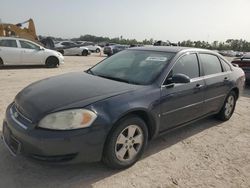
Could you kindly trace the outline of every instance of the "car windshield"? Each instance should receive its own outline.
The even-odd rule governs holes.
[[[88,73],[105,78],[133,84],[146,85],[151,83],[160,73],[166,65],[175,54],[176,53],[164,52],[149,51],[135,50],[125,50],[117,54],[106,59],[92,68],[87,71]]]

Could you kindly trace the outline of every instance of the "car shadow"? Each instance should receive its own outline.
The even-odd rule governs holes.
[[[190,124],[186,126],[176,129],[166,133],[159,137],[149,143],[148,149],[145,153],[144,158],[157,153],[167,148],[180,142],[183,142],[184,140],[205,130],[218,125],[222,123],[222,122],[216,119],[212,116],[207,118],[206,118]]]
[[[2,141],[0,144],[0,180],[0,187],[17,187],[19,186],[28,188],[29,187],[76,187],[92,187],[93,184],[101,180],[120,172],[119,170],[113,170],[108,168],[100,162],[96,163],[85,164],[65,165],[55,165],[46,163],[42,163],[37,161],[25,158],[20,156],[16,157],[12,157],[4,146]],[[149,146],[144,155],[143,158],[144,159],[167,148],[192,136],[198,133],[217,125],[222,122],[216,120],[212,118],[208,118],[170,132],[150,142]]]
[[[9,66],[6,65],[1,67],[0,66],[0,70],[4,70],[19,69],[33,69],[42,68],[46,68],[45,65],[7,65]]]

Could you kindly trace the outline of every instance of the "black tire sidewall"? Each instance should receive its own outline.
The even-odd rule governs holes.
[[[140,118],[136,116],[130,116],[123,118],[117,122],[114,129],[112,130],[107,139],[105,146],[103,160],[109,167],[116,169],[122,169],[127,168],[131,166],[139,160],[144,152],[145,148],[147,147],[148,139],[148,130],[145,122]],[[142,147],[141,148],[139,152],[133,160],[129,161],[120,161],[116,156],[115,151],[115,147],[117,139],[119,135],[128,125],[135,125],[139,126],[142,130],[144,138]]]
[[[100,49],[98,47],[96,50],[96,53],[100,53]]]
[[[236,105],[236,99],[237,101],[236,93],[233,91],[231,91],[227,96],[224,102],[223,106],[221,110],[217,116],[220,120],[226,121],[230,119],[234,112]],[[231,95],[232,96],[234,97],[234,104],[232,112],[231,111],[230,115],[227,116],[225,113],[226,109],[225,107],[228,99]]]
[[[59,61],[57,57],[51,56],[52,57],[48,57],[46,60],[46,64],[45,62],[46,67],[51,68],[55,68],[59,65]]]
[[[83,50],[82,52],[82,56],[87,56],[88,55],[88,51],[87,50]]]
[[[64,54],[64,50],[60,50],[57,52],[60,52],[63,56]]]
[[[0,66],[4,66],[4,63],[1,57],[0,58]]]

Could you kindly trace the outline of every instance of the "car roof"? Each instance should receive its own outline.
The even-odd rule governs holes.
[[[11,40],[15,39],[13,40],[19,39],[26,40],[28,40],[23,38],[17,37],[0,37],[0,39],[13,39]]]
[[[217,55],[217,53],[210,50],[202,49],[198,48],[184,47],[176,46],[178,47],[174,46],[145,46],[147,47],[143,46],[145,47],[134,47],[127,49],[130,50],[144,50],[151,51],[168,52],[177,53],[182,51],[185,52],[191,51],[202,52],[216,53]]]
[[[37,45],[41,45],[31,40],[23,38],[17,37],[0,37],[0,41],[2,39],[16,40],[20,40],[29,42],[33,43]]]

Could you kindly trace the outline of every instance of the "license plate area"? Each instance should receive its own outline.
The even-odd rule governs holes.
[[[21,145],[20,141],[19,141],[12,135],[11,130],[7,127],[6,123],[4,123],[3,128],[3,140],[6,147],[7,147],[11,154],[15,156],[20,153],[21,149]]]

